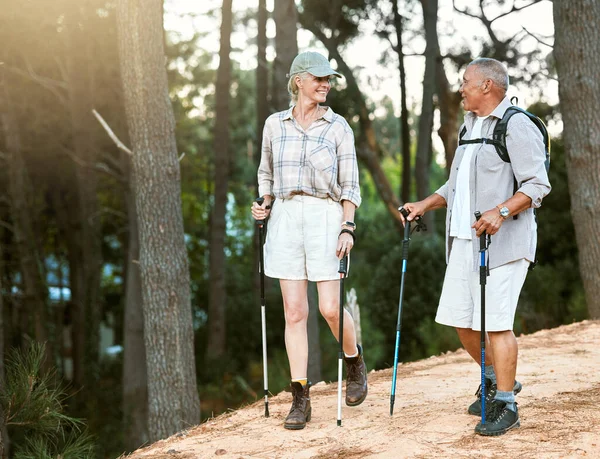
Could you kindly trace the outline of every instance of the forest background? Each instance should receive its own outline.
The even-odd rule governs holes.
[[[552,135],[551,192],[538,214],[538,266],[528,276],[517,312],[516,335],[589,318],[600,318],[598,215],[599,145],[597,76],[599,67],[598,6],[590,1],[405,0],[210,1],[190,13],[185,2],[153,0],[56,0],[3,0],[0,12],[0,361],[2,441],[4,457],[54,457],[79,440],[86,457],[113,457],[261,397],[263,372],[256,227],[248,212],[255,195],[262,126],[268,114],[287,108],[286,73],[296,52],[312,48],[328,56],[345,78],[334,85],[327,104],[348,120],[355,132],[363,202],[357,213],[358,239],[346,288],[355,290],[360,310],[362,337],[371,370],[392,366],[400,280],[402,227],[396,210],[401,203],[426,197],[446,180],[463,114],[457,87],[464,67],[476,56],[494,57],[507,64],[513,86],[508,94],[546,121]],[[413,234],[402,318],[401,361],[412,361],[459,347],[454,331],[433,323],[445,267],[442,211],[427,216],[428,232]],[[266,283],[269,389],[275,394],[289,384],[281,300],[277,282]],[[311,284],[309,331],[311,351],[309,377],[313,382],[336,379],[336,342],[315,310],[316,290]],[[46,434],[60,424],[64,437]],[[43,392],[30,413],[31,395]],[[48,412],[62,413],[46,423]]]

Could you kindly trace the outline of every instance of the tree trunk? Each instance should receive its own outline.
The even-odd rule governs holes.
[[[600,118],[598,114],[600,110],[600,58],[600,27],[600,3],[595,0],[565,0],[554,2],[555,43],[554,47],[559,83],[560,106],[564,125],[564,141],[571,202],[571,212],[574,223],[579,255],[579,265],[585,291],[588,310],[590,319],[600,319],[600,244],[598,243],[600,231]]]
[[[92,125],[97,124],[92,116],[93,78],[93,63],[91,58],[90,41],[86,38],[89,31],[85,24],[86,16],[85,1],[68,12],[66,18],[68,46],[66,72],[68,88],[69,109],[73,143],[73,151],[78,160],[75,173],[76,196],[78,201],[76,209],[77,222],[71,228],[79,228],[76,232],[78,251],[75,261],[78,265],[69,267],[78,273],[74,278],[79,285],[74,286],[72,300],[74,308],[73,315],[78,326],[73,328],[75,335],[74,347],[77,349],[74,364],[76,383],[84,385],[86,391],[96,386],[99,369],[99,335],[101,314],[100,287],[102,265],[100,225],[97,219],[98,208],[97,197],[97,176],[91,165],[96,161]]]
[[[440,126],[438,133],[444,145],[446,168],[446,175],[449,176],[451,166],[458,143],[459,114],[460,112],[462,99],[460,93],[452,90],[447,78],[444,67],[442,58],[439,52],[439,45],[438,47],[436,71],[438,102],[440,113]]]
[[[8,193],[14,230],[14,239],[17,250],[22,279],[23,301],[25,316],[30,315],[33,319],[33,334],[36,341],[46,344],[46,358],[43,364],[45,369],[53,368],[53,347],[48,338],[48,312],[46,280],[42,256],[39,252],[36,240],[35,225],[31,215],[37,215],[31,204],[32,187],[23,155],[20,134],[19,125],[14,112],[9,87],[8,75],[0,69],[0,125],[5,138],[5,143],[8,168]]]
[[[5,381],[4,356],[4,310],[2,282],[2,277],[0,274],[0,387],[4,387]],[[5,459],[9,457],[9,438],[3,411],[0,404],[0,458]],[[2,247],[0,245],[0,259],[3,263]]]
[[[393,11],[397,42],[397,51],[399,62],[400,85],[401,93],[400,137],[401,141],[402,172],[400,193],[402,202],[410,202],[411,178],[411,162],[410,139],[410,132],[408,120],[409,115],[407,105],[406,78],[402,37],[403,29],[403,18],[399,13],[398,4],[398,0],[393,0]]]
[[[425,56],[425,70],[423,82],[423,93],[421,113],[419,120],[417,148],[415,170],[417,190],[417,199],[422,200],[431,194],[429,183],[429,177],[432,158],[432,134],[434,111],[434,102],[436,69],[437,45],[437,20],[438,0],[421,0],[423,11],[426,41]],[[430,230],[430,234],[434,234],[432,214],[425,214],[425,222]]]
[[[168,89],[163,38],[163,9],[161,0],[119,0],[117,12],[117,24],[120,64],[128,129],[133,149],[133,187],[138,215],[140,251],[139,266],[141,277],[148,379],[149,417],[149,439],[154,441],[198,423],[200,419],[199,399],[196,382],[188,259],[185,245],[181,201],[180,171],[174,133],[175,122]]]
[[[79,306],[76,302],[81,296],[79,292],[83,285],[82,255],[80,230],[81,224],[78,213],[70,211],[78,208],[77,188],[74,169],[76,165],[71,160],[62,165],[63,181],[52,188],[50,195],[55,213],[55,219],[58,230],[58,236],[66,248],[66,253],[68,268],[68,283],[72,300],[66,301],[63,322],[63,333],[67,334],[63,342],[63,366],[65,370],[63,377],[71,383],[72,393],[78,394],[73,399],[73,405],[84,402],[87,394],[81,394],[81,389],[84,384],[84,338],[80,332],[83,328],[82,317]]]
[[[322,376],[321,353],[320,343],[319,310],[318,302],[317,287],[315,282],[308,282],[308,292],[309,314],[307,327],[308,331],[309,354],[307,376],[310,382],[315,384],[323,380]]]
[[[298,54],[297,35],[297,30],[298,14],[294,0],[278,0],[274,2],[274,19],[276,28],[275,47],[276,55],[273,66],[273,80],[271,98],[272,112],[280,111],[286,109],[289,105],[290,97],[287,90],[287,84],[288,80],[287,75],[294,57]]]
[[[221,32],[220,59],[216,83],[216,116],[214,136],[214,151],[215,155],[214,176],[214,204],[211,218],[210,239],[210,283],[208,317],[208,333],[206,355],[207,359],[219,359],[223,357],[226,351],[226,306],[227,300],[225,274],[226,267],[225,246],[226,224],[226,211],[228,195],[228,182],[230,170],[229,113],[229,92],[231,80],[230,39],[232,28],[232,0],[223,0]]]
[[[139,262],[139,240],[135,200],[131,190],[127,190],[125,198],[127,206],[128,223],[128,239],[125,284],[125,306],[123,338],[123,420],[125,444],[126,451],[133,451],[148,442],[148,381],[146,367],[146,353],[144,345],[144,324],[141,276]]]
[[[266,29],[267,25],[268,13],[266,6],[266,0],[259,0],[258,13],[258,30],[257,43],[258,47],[257,56],[256,82],[257,88],[257,142],[258,140],[257,158],[260,159],[262,136],[261,134],[263,125],[269,114],[268,87],[268,64],[266,55],[267,41]],[[258,168],[258,161],[256,165]]]

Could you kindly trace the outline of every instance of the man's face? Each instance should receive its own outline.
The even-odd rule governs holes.
[[[468,66],[463,76],[463,80],[459,90],[461,94],[464,109],[467,111],[477,112],[481,102],[483,94],[482,87],[484,79],[480,72],[478,70],[476,66]]]

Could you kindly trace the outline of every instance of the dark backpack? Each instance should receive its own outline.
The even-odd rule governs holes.
[[[509,121],[512,116],[518,113],[523,113],[533,122],[543,135],[543,139],[546,157],[545,164],[546,171],[549,171],[550,161],[550,152],[551,148],[549,135],[545,124],[539,117],[519,107],[513,105],[507,109],[502,119],[497,122],[492,135],[492,139],[485,138],[481,138],[469,140],[462,140],[467,131],[464,125],[459,136],[459,145],[474,144],[479,143],[490,144],[494,145],[497,153],[504,162],[511,162],[508,153],[506,143],[507,126]],[[516,193],[517,188],[514,189]]]
[[[469,140],[462,140],[467,131],[464,125],[459,136],[459,145],[476,144],[478,143],[494,145],[497,153],[504,162],[511,163],[506,144],[506,138],[508,123],[511,117],[518,113],[523,113],[533,122],[543,135],[543,139],[545,150],[545,168],[548,173],[550,165],[550,153],[551,149],[550,138],[545,124],[539,117],[517,106],[511,105],[506,111],[502,119],[497,122],[492,135],[492,139],[486,138],[481,138]],[[514,189],[513,194],[517,192],[518,188],[518,184],[516,178],[514,178]],[[537,263],[537,260],[531,264],[530,269],[533,269]],[[512,219],[517,219],[519,215],[515,215]]]

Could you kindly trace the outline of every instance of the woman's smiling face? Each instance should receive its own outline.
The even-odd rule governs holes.
[[[306,78],[297,82],[298,87],[300,88],[300,92],[305,99],[320,103],[325,103],[327,95],[331,88],[331,84],[330,82],[331,76],[317,77],[313,75],[309,74]]]

